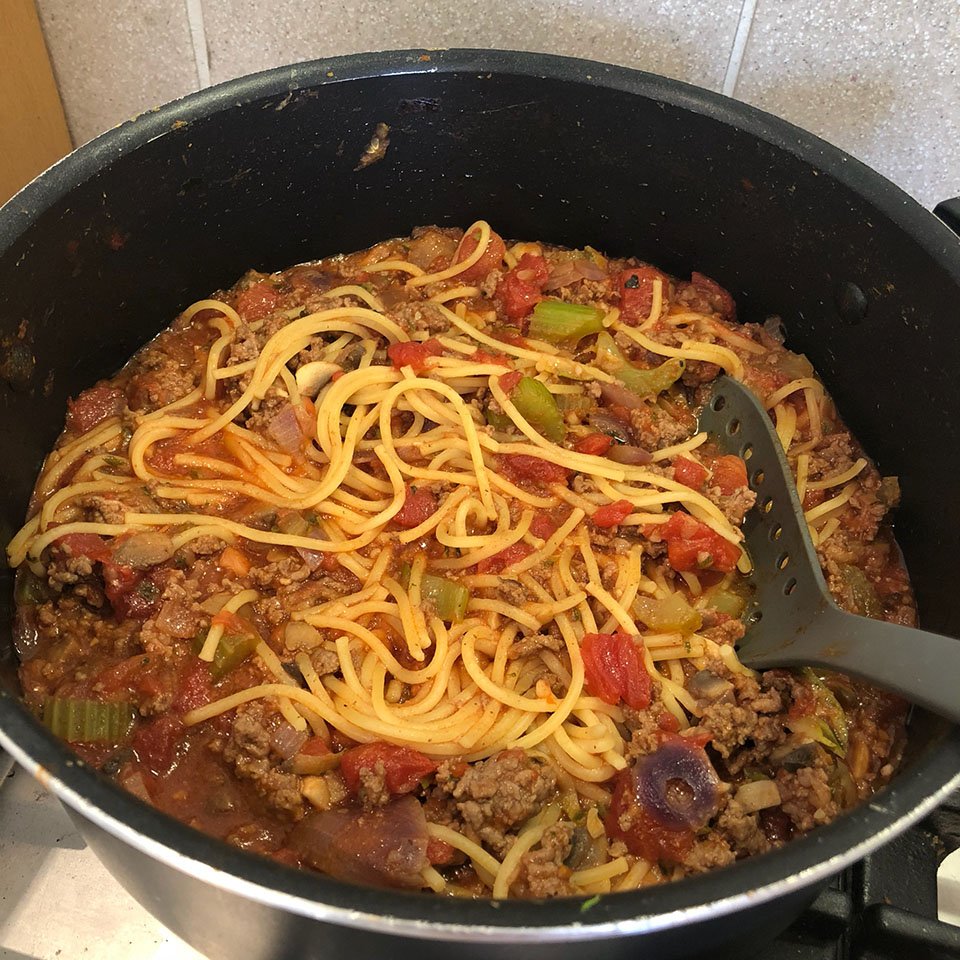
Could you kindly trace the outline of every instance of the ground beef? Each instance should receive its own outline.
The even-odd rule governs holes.
[[[378,761],[372,766],[361,767],[359,771],[359,778],[358,797],[364,809],[371,810],[377,807],[386,805],[391,800],[391,795],[386,783],[386,771],[382,761]]]
[[[509,846],[507,834],[537,812],[556,789],[556,774],[549,764],[520,750],[507,750],[470,766],[458,776],[453,770],[460,770],[449,762],[441,764],[437,774],[437,785],[451,795],[456,802],[458,813],[466,826],[498,855],[502,855]]]
[[[832,795],[827,772],[822,768],[804,767],[792,773],[780,768],[776,775],[776,782],[782,798],[781,808],[788,816],[798,831],[805,832],[820,824],[830,821],[839,813],[839,808]]]
[[[270,762],[271,736],[261,717],[251,711],[237,714],[229,738],[223,748],[223,758],[232,765],[238,777],[252,782],[258,792],[272,809],[298,820],[304,813],[304,803],[301,795],[299,778],[293,774],[283,772]]]
[[[521,895],[535,898],[571,895],[574,891],[569,881],[572,871],[564,864],[571,851],[571,841],[575,827],[572,823],[563,822],[552,825],[545,831],[537,847],[525,853],[521,859],[519,872],[514,882],[517,888],[522,891]]]

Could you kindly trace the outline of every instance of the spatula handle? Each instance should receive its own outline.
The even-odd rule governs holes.
[[[756,669],[807,664],[857,676],[898,694],[955,722],[960,724],[960,640],[900,625],[848,613],[831,604],[822,608],[804,630],[783,644],[780,648],[746,660]]]

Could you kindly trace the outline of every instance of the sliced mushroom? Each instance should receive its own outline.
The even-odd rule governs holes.
[[[715,702],[731,694],[733,690],[733,684],[707,669],[703,669],[697,672],[688,683],[688,691],[699,700],[704,700]]]
[[[174,555],[175,548],[170,537],[160,532],[147,531],[135,534],[124,540],[118,542],[113,559],[117,564],[143,570],[164,562]]]
[[[314,398],[325,384],[329,382],[335,373],[341,369],[337,364],[325,361],[311,361],[299,367],[296,372],[296,382],[301,394]]]

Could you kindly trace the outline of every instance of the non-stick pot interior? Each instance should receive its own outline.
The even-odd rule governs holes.
[[[427,223],[464,225],[481,216],[505,235],[637,255],[681,276],[699,269],[732,290],[744,322],[782,316],[793,348],[809,354],[854,430],[885,471],[899,475],[903,493],[898,529],[927,628],[960,634],[960,611],[942,569],[949,545],[960,541],[960,505],[952,482],[960,467],[960,401],[951,374],[960,364],[960,339],[951,335],[960,280],[960,247],[952,236],[890,184],[813,138],[739,104],[658,78],[578,61],[480,52],[356,57],[280,70],[205,92],[127,124],[57,166],[0,212],[0,534],[5,542],[22,521],[32,483],[63,422],[66,399],[113,371],[191,301],[232,283],[249,267],[266,270],[357,248]],[[924,719],[914,732],[917,751],[929,751],[946,736],[944,726]],[[385,157],[365,166],[359,162],[379,123],[390,127]],[[9,669],[9,583],[3,585],[0,642]],[[932,790],[945,776],[921,764],[906,776],[929,777]]]

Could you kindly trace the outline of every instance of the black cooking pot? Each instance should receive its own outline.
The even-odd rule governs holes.
[[[267,270],[367,245],[426,223],[465,225],[482,216],[505,235],[637,255],[681,276],[700,269],[732,291],[747,322],[782,315],[792,348],[809,354],[854,430],[886,472],[899,474],[904,494],[897,526],[927,628],[960,634],[960,610],[946,564],[960,538],[960,503],[953,480],[960,472],[957,305],[960,294],[960,243],[946,227],[880,176],[816,138],[747,106],[670,80],[586,61],[487,51],[363,55],[283,68],[216,87],[124,124],[58,163],[0,211],[0,532],[5,542],[22,521],[34,477],[62,425],[66,398],[114,371],[186,304],[232,282],[249,266]],[[960,767],[960,736],[923,713],[912,718],[910,758],[892,786],[852,813],[779,851],[682,883],[586,902],[471,902],[361,888],[294,871],[213,841],[149,809],[88,769],[36,723],[19,703],[9,636],[10,572],[2,589],[0,741],[73,811],[92,847],[137,899],[210,957],[416,956],[581,957],[674,957],[757,944],[787,924],[812,897],[817,885],[927,812],[955,781]],[[391,128],[385,157],[364,165],[365,148],[381,122]]]

